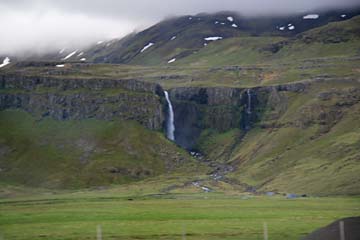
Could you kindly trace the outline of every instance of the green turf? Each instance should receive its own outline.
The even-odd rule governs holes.
[[[0,179],[3,183],[22,184],[30,186],[39,186],[51,188],[74,188],[94,186],[105,186],[115,183],[126,183],[169,172],[183,171],[187,168],[192,168],[194,162],[187,153],[166,139],[162,133],[148,130],[135,122],[118,120],[106,121],[91,119],[76,121],[57,121],[50,118],[37,119],[29,114],[19,110],[0,111],[0,144],[2,151],[0,159],[1,172]]]
[[[123,187],[104,191],[78,192],[54,195],[42,195],[34,197],[4,199],[0,201],[0,233],[4,239],[95,239],[97,225],[102,227],[103,239],[209,239],[214,240],[227,239],[262,239],[263,223],[267,223],[269,230],[269,239],[286,240],[295,240],[339,218],[360,215],[360,198],[312,198],[288,200],[281,196],[271,197],[224,195],[215,193],[189,194],[171,194],[155,196],[145,195],[132,195]],[[146,188],[146,181],[141,187]]]

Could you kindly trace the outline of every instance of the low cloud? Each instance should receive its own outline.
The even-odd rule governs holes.
[[[66,48],[81,48],[94,42],[115,38],[119,38],[137,29],[140,30],[168,16],[188,14],[194,14],[202,12],[214,12],[226,10],[237,11],[244,15],[250,15],[288,14],[324,8],[346,8],[358,5],[358,0],[304,0],[300,1],[278,0],[250,0],[167,0],[100,0],[96,1],[82,0],[1,0],[0,5],[0,20],[1,24],[0,31],[0,55],[8,54],[12,55],[26,52],[41,53],[51,50]]]

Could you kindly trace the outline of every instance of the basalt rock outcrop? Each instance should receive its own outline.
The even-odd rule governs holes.
[[[163,91],[160,85],[133,80],[115,80],[93,79],[66,79],[22,76],[12,75],[5,75],[0,77],[0,110],[15,108],[22,109],[40,118],[45,117],[51,117],[58,120],[79,120],[89,118],[94,118],[104,120],[114,120],[118,119],[127,120],[133,120],[137,121],[149,129],[158,130],[162,128],[164,120],[162,97]]]
[[[15,108],[22,109],[39,118],[51,117],[57,120],[78,120],[90,118],[105,120],[133,120],[152,130],[160,130],[164,128],[168,109],[164,96],[164,92],[161,85],[135,80],[83,79],[70,79],[43,77],[35,77],[16,75],[1,75],[0,80],[0,110]],[[189,150],[193,149],[202,131],[206,129],[212,129],[222,132],[235,128],[242,129],[245,133],[260,119],[265,108],[272,105],[280,105],[279,93],[283,91],[300,92],[305,91],[310,82],[291,84],[251,88],[253,89],[220,87],[208,88],[185,87],[170,89],[169,94],[174,107],[175,123],[175,136],[177,144]]]
[[[300,92],[305,91],[309,83],[304,83],[297,83],[273,86],[259,87],[249,89],[241,88],[228,88],[224,87],[208,88],[187,87],[170,89],[170,97],[174,106],[175,120],[175,134],[176,142],[181,146],[190,150],[194,148],[197,140],[204,129],[214,129],[220,132],[224,132],[231,129],[236,128],[242,129],[246,133],[261,117],[266,107],[270,105],[276,105],[279,100],[279,93],[283,91],[296,92]]]

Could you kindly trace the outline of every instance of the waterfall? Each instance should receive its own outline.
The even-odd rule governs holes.
[[[167,138],[171,140],[171,141],[175,141],[175,137],[174,135],[175,129],[174,120],[174,116],[173,107],[169,97],[169,95],[167,91],[164,91],[167,103],[168,103],[168,114],[166,122],[166,130]]]
[[[251,112],[251,90],[249,89],[247,89],[248,102],[247,105],[247,112],[250,116]]]

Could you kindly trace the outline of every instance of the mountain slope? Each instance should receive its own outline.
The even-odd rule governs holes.
[[[122,184],[141,180],[147,178],[172,173],[189,171],[195,164],[188,154],[165,139],[161,133],[148,130],[135,122],[127,121],[109,121],[90,119],[79,121],[59,121],[49,118],[37,119],[24,111],[16,110],[6,110],[0,112],[0,154],[0,180],[2,184],[11,184],[50,188],[79,188],[99,186],[107,186],[111,184]]]
[[[360,126],[358,120],[360,116],[360,82],[356,80],[336,79],[312,83],[301,92],[273,91],[266,98],[265,105],[259,105],[251,111],[261,111],[257,113],[258,119],[246,134],[240,128],[222,132],[207,131],[203,133],[197,146],[199,150],[214,160],[231,165],[234,171],[226,176],[235,181],[239,181],[255,187],[258,191],[268,191],[293,192],[301,194],[323,195],[334,194],[359,194],[360,179],[358,173],[359,169]]]
[[[317,195],[338,194],[359,194],[358,160],[359,136],[358,130],[359,106],[360,16],[348,15],[343,17],[337,12],[311,19],[304,19],[304,14],[290,17],[246,19],[229,12],[214,15],[203,14],[170,19],[160,23],[142,32],[117,41],[99,43],[79,57],[77,52],[65,60],[40,62],[36,61],[12,63],[0,70],[2,106],[22,108],[33,115],[15,115],[3,110],[4,126],[9,125],[9,131],[4,127],[4,153],[9,154],[2,162],[7,176],[4,180],[14,179],[14,183],[26,183],[30,175],[21,176],[21,171],[28,168],[30,173],[38,171],[26,165],[29,161],[40,159],[57,163],[65,161],[67,175],[51,179],[55,172],[46,173],[41,167],[38,173],[42,176],[34,180],[34,185],[40,184],[40,179],[48,179],[50,186],[67,187],[87,186],[128,182],[167,173],[165,165],[178,162],[176,156],[180,156],[186,163],[180,171],[184,174],[192,161],[187,154],[167,141],[157,132],[147,130],[128,121],[134,120],[150,129],[163,131],[168,108],[164,101],[162,88],[154,83],[161,84],[169,93],[174,106],[176,143],[190,151],[200,151],[199,161],[203,161],[211,167],[205,183],[214,186],[229,184],[243,190],[291,192]],[[85,140],[85,145],[93,146],[89,139],[97,139],[92,156],[94,167],[89,170],[77,162],[85,150],[70,143],[84,142],[81,137],[85,132],[77,132],[83,123],[91,136]],[[74,136],[69,143],[64,136],[57,142],[46,136],[56,131],[55,122],[50,117],[59,118],[60,131]],[[101,139],[91,130],[93,125],[99,125],[100,132],[118,132],[119,136],[110,135]],[[46,139],[50,145],[31,145],[39,155],[26,148],[32,138],[39,140]],[[151,89],[151,94],[129,91],[140,85],[156,86]],[[41,99],[53,99],[54,104],[40,108]],[[60,155],[61,146],[66,146],[70,155]],[[159,150],[163,146],[167,153],[176,158],[169,159]],[[128,89],[114,89],[117,85],[125,82]],[[76,178],[68,178],[78,167],[80,171]],[[30,126],[46,135],[37,135],[30,130]],[[28,79],[32,83],[41,84],[35,88],[29,88]],[[50,89],[46,82],[61,83]],[[25,144],[11,141],[17,138],[24,139]],[[23,83],[25,89],[15,89],[19,82]],[[74,52],[62,52],[61,58],[65,57]],[[13,117],[20,128],[10,123]],[[6,89],[6,79],[13,79]],[[11,135],[19,131],[26,131],[17,136]],[[149,137],[140,140],[142,133]],[[70,81],[74,89],[67,89]],[[287,30],[278,28],[286,24]],[[82,83],[92,86],[83,88]],[[86,61],[77,61],[82,56]],[[105,83],[107,89],[100,90]],[[44,125],[50,121],[49,129]],[[83,112],[79,106],[85,106]],[[219,176],[224,179],[213,179]]]
[[[347,20],[359,14],[360,10],[347,13],[334,11],[315,14],[301,14],[292,16],[276,17],[259,17],[248,18],[240,16],[236,13],[232,12],[226,12],[214,14],[201,14],[194,16],[185,16],[171,19],[161,22],[142,32],[132,36],[125,40],[125,44],[117,49],[112,49],[110,55],[107,48],[90,58],[95,62],[112,63],[125,63],[145,65],[155,65],[185,58],[202,49],[208,44],[217,39],[221,40],[238,37],[257,37],[276,36],[286,38],[290,38],[300,33],[319,27],[323,26],[331,22]],[[149,44],[154,44],[144,51],[143,48]],[[317,18],[311,18],[311,16],[317,16]]]

